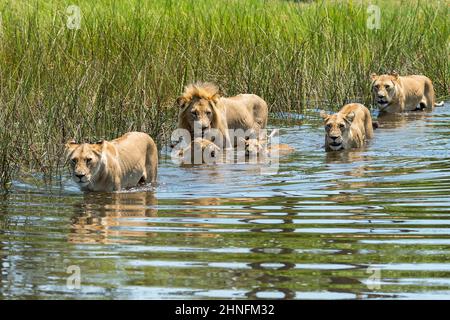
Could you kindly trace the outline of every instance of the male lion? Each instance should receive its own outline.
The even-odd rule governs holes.
[[[78,185],[82,191],[99,191],[110,192],[132,187],[136,186],[141,183],[155,182],[157,174],[158,153],[157,148],[152,138],[147,134],[140,132],[130,132],[112,141],[103,141],[93,144],[86,143],[78,144],[73,141],[66,143],[66,149],[67,155],[69,160],[73,179]]]
[[[410,111],[414,111],[426,109],[428,111],[432,111],[435,105],[439,106],[444,103],[435,104],[435,94],[432,82],[428,77],[420,75],[400,76],[395,72],[390,74],[378,75],[374,73],[371,74],[372,86],[372,92],[374,99],[380,107],[380,112],[393,113],[398,113]]]
[[[343,149],[357,148],[362,146],[365,140],[373,138],[373,126],[370,112],[364,105],[357,103],[352,103],[344,106],[338,113],[331,115],[326,114],[323,110],[320,114],[324,120],[326,133],[325,140],[325,149],[328,151],[335,151]]]
[[[242,94],[232,97],[221,97],[217,86],[210,83],[197,83],[186,86],[183,94],[176,100],[180,108],[178,116],[178,128],[189,130],[192,139],[194,139],[194,126],[198,127],[198,136],[206,137],[211,129],[217,129],[221,137],[215,141],[220,147],[227,148],[232,147],[237,143],[230,138],[228,129],[242,129],[244,132],[250,130],[257,136],[260,130],[266,127],[268,115],[268,109],[267,104],[263,99],[256,95],[252,94]],[[221,144],[220,138],[224,139]]]

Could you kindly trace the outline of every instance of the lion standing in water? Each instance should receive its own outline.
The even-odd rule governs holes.
[[[112,141],[103,141],[93,144],[86,143],[78,144],[73,141],[66,144],[66,150],[72,173],[72,178],[78,185],[82,191],[100,191],[107,192],[118,191],[127,188],[134,187],[142,183],[156,182],[158,158],[158,153],[156,145],[150,136],[141,132],[130,132]]]
[[[178,128],[188,130],[191,135],[191,140],[194,139],[194,126],[197,125],[203,136],[211,129],[217,129],[223,138],[223,142],[216,140],[215,143],[225,148],[229,148],[234,146],[236,142],[229,135],[228,129],[242,129],[243,131],[252,130],[257,137],[260,130],[266,127],[268,115],[268,107],[266,102],[258,96],[253,94],[241,94],[231,97],[221,97],[217,86],[211,83],[196,83],[186,86],[184,92],[177,100],[177,103],[180,108],[178,119]]]
[[[390,74],[378,75],[374,73],[371,76],[373,98],[379,106],[380,112],[391,113],[398,113],[410,111],[423,110],[432,111],[435,106],[443,105],[443,102],[436,104],[435,99],[435,94],[432,82],[428,77],[421,75],[400,76],[395,72]]]
[[[337,114],[329,115],[322,111],[320,114],[324,120],[326,133],[325,140],[325,149],[328,151],[337,151],[343,149],[348,149],[361,147],[364,144],[365,140],[373,138],[373,126],[370,112],[364,105],[356,103],[352,103],[344,106]]]

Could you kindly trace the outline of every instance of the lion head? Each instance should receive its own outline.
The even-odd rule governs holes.
[[[347,114],[337,113],[332,115],[326,114],[323,110],[320,114],[324,121],[326,134],[325,139],[325,147],[327,150],[338,151],[336,150],[346,149],[350,139],[349,134],[351,129],[351,125],[355,115],[354,111]]]
[[[396,85],[398,84],[399,76],[396,72],[390,74],[380,75],[374,74],[376,73],[371,74],[372,86],[372,91],[373,97],[376,102],[382,109],[386,108],[389,104],[395,100],[396,96]]]
[[[73,180],[82,188],[87,187],[95,178],[102,166],[101,158],[102,156],[102,152],[107,142],[103,141],[93,144],[86,143],[78,144],[74,141],[70,141],[65,145],[67,157],[70,165]]]
[[[245,156],[249,157],[252,156],[256,156],[262,154],[267,148],[267,141],[260,140],[255,138],[248,137],[244,138],[243,137],[239,137],[237,146],[239,147],[241,144],[244,148],[245,152]]]
[[[177,154],[180,159],[182,164],[195,164],[208,163],[206,164],[216,163],[220,160],[219,157],[222,153],[220,148],[215,144],[207,139],[199,138],[195,138],[186,148],[179,150]]]
[[[217,128],[219,119],[218,111],[216,107],[216,104],[220,98],[219,89],[217,86],[211,83],[194,83],[196,84],[191,84],[185,87],[184,93],[177,99],[177,103],[180,108],[179,117],[179,121],[183,124],[180,126],[194,132],[194,125],[198,125],[202,132],[212,128]]]

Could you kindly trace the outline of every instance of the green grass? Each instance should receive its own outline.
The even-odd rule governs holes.
[[[396,70],[401,74],[414,73],[425,74],[433,80],[438,96],[444,97],[449,95],[450,7],[443,1],[373,1],[381,7],[381,30],[371,30],[366,27],[368,1],[322,1],[303,3],[296,1],[180,0],[124,1],[102,0],[58,1],[0,1],[1,22],[0,49],[0,181],[5,184],[18,174],[43,173],[46,178],[59,175],[63,166],[63,143],[70,138],[93,141],[103,138],[113,138],[131,130],[141,130],[150,133],[161,145],[174,127],[177,110],[173,103],[185,84],[197,80],[216,81],[227,95],[245,92],[256,93],[268,101],[272,112],[285,111],[302,113],[309,108],[335,109],[350,99],[371,104],[368,74]],[[71,30],[66,27],[66,7],[71,4],[77,4],[82,10],[81,30]]]

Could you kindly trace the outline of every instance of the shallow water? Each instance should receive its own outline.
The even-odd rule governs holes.
[[[35,178],[14,181],[11,192],[0,197],[0,298],[82,298],[169,299],[226,298],[325,299],[400,298],[450,299],[450,104],[430,114],[417,114],[382,120],[374,138],[365,149],[347,152],[327,153],[323,151],[323,130],[318,119],[311,119],[301,126],[288,126],[281,129],[280,141],[296,148],[296,152],[281,159],[278,175],[261,175],[259,165],[243,164],[181,168],[162,158],[159,171],[159,186],[154,190],[138,190],[117,194],[82,194],[66,175],[61,185],[50,188],[37,187]],[[73,280],[79,270],[80,288]]]

